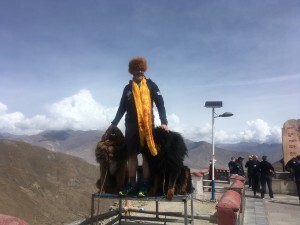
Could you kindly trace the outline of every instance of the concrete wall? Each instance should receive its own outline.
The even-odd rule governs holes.
[[[295,182],[291,180],[285,180],[277,179],[273,179],[272,183],[272,187],[274,194],[284,194],[297,195],[297,191]]]

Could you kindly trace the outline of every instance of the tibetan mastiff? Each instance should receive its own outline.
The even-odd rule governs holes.
[[[172,199],[174,195],[185,195],[191,193],[193,189],[192,184],[191,174],[189,168],[183,164],[184,159],[188,152],[182,136],[179,133],[171,131],[165,131],[162,127],[157,127],[153,129],[153,136],[156,146],[158,154],[152,157],[146,143],[143,149],[143,153],[147,160],[149,165],[151,176],[153,178],[151,187],[148,194],[154,195],[161,194],[165,194],[167,199],[170,200]]]
[[[127,182],[128,177],[127,160],[127,152],[126,147],[125,138],[123,134],[120,129],[115,126],[110,126],[103,135],[101,139],[97,144],[95,151],[96,160],[100,165],[100,177],[96,184],[99,193],[116,193],[124,188]]]

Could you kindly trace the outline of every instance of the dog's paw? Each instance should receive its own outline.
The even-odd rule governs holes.
[[[175,188],[169,187],[168,190],[167,194],[167,198],[168,200],[172,200],[172,199],[174,196]]]

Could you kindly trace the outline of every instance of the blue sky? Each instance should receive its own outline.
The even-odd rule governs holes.
[[[205,101],[223,101],[223,108],[215,110],[219,114],[228,111],[234,113],[233,118],[216,118],[215,125],[216,143],[233,143],[243,141],[254,141],[270,143],[281,143],[281,129],[286,119],[299,119],[300,79],[300,2],[296,0],[243,1],[233,0],[201,0],[179,1],[153,0],[149,1],[135,0],[50,0],[1,0],[0,5],[0,131],[18,134],[31,134],[50,129],[76,129],[83,130],[96,129],[105,130],[114,116],[119,103],[123,88],[131,78],[128,72],[128,62],[132,57],[142,56],[147,59],[149,68],[145,74],[158,84],[165,100],[170,129],[181,132],[186,139],[211,141],[211,110],[204,107]],[[120,121],[121,129],[124,122]]]

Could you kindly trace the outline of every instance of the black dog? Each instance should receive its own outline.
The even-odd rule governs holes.
[[[95,151],[96,160],[100,165],[100,177],[96,184],[99,193],[115,193],[123,189],[126,183],[128,178],[127,159],[127,153],[125,139],[123,133],[118,128],[114,126],[110,126],[106,131],[97,145]]]
[[[150,189],[149,194],[159,194],[161,193],[166,194],[168,200],[171,200],[175,194],[185,195],[192,192],[192,187],[190,169],[183,164],[184,159],[188,152],[182,136],[179,133],[171,131],[166,131],[160,127],[153,128],[153,136],[156,146],[158,153],[156,157],[151,155],[146,143],[143,149],[143,153],[147,159],[150,169],[151,177],[154,178],[153,183]]]

